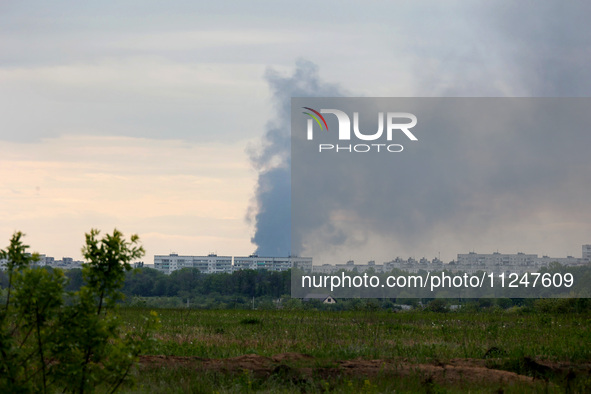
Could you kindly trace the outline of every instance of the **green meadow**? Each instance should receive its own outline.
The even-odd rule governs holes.
[[[129,392],[463,392],[591,392],[591,314],[587,312],[575,313],[548,313],[516,309],[472,312],[381,311],[220,310],[161,309],[158,313],[161,321],[150,354],[143,357],[136,374],[137,386],[124,388]],[[130,332],[140,325],[148,310],[139,308],[122,308],[121,317]],[[253,363],[254,368],[244,367],[246,361]],[[148,356],[158,356],[157,363]]]

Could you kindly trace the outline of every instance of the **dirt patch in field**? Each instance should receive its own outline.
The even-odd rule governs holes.
[[[398,360],[367,360],[357,359],[337,362],[338,366],[338,370],[343,371],[347,374],[359,376],[374,376],[378,374],[386,374],[396,376],[419,376],[426,381],[431,381],[441,384],[449,384],[453,385],[462,383],[477,384],[485,383],[492,384],[532,383],[533,379],[530,377],[519,375],[513,372],[486,368],[478,362],[473,364],[468,360],[460,364],[456,365],[440,363],[431,364],[425,363],[411,363]]]
[[[206,371],[230,373],[242,373],[246,370],[258,377],[268,377],[274,375],[287,375],[300,378],[315,376],[326,378],[339,376],[366,377],[381,375],[396,377],[417,376],[428,382],[448,385],[469,384],[491,384],[504,386],[514,384],[533,384],[536,379],[542,379],[535,375],[527,376],[494,367],[503,364],[479,359],[454,359],[443,362],[435,361],[428,363],[416,363],[403,359],[379,359],[369,360],[361,359],[328,361],[318,360],[311,356],[298,353],[284,353],[269,357],[250,354],[224,359],[208,359],[196,357],[161,356],[142,356],[140,361],[143,368],[156,367],[188,367],[200,371]],[[552,363],[547,361],[528,359],[526,364],[541,371],[562,374],[566,371],[591,373],[591,365],[586,364]]]
[[[272,356],[272,360],[279,363],[282,362],[290,362],[304,360],[312,360],[315,358],[311,356],[306,354],[296,353],[290,352],[292,353],[283,353]]]

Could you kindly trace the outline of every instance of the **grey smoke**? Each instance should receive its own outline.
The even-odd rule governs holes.
[[[418,253],[436,254],[438,245],[448,258],[473,246],[523,247],[539,251],[532,245],[541,237],[570,236],[573,244],[578,230],[589,231],[589,214],[585,209],[591,189],[591,158],[586,152],[591,143],[591,135],[586,131],[591,121],[588,111],[590,99],[551,99],[449,98],[373,100],[375,107],[368,114],[391,108],[411,108],[422,122],[415,128],[419,140],[416,144],[405,142],[405,152],[398,154],[362,154],[336,153],[318,154],[306,140],[292,142],[296,148],[292,153],[293,216],[294,248],[301,247],[315,258],[320,254],[333,259],[349,255],[373,253],[387,258]],[[316,108],[346,108],[355,104],[340,99],[306,99],[306,104]],[[329,134],[320,134],[313,143],[331,143]],[[559,223],[547,223],[548,218]]]
[[[591,2],[568,2],[551,0],[532,2],[492,2],[462,6],[466,26],[470,26],[469,32],[462,41],[455,42],[449,41],[444,45],[427,47],[425,56],[418,57],[415,66],[415,75],[417,96],[511,97],[589,97],[591,93],[591,44],[591,31],[588,27],[588,16],[591,12]],[[438,54],[438,68],[434,69],[425,66],[434,52]]]
[[[285,256],[291,254],[291,176],[290,139],[290,106],[292,97],[337,97],[342,96],[346,93],[337,85],[324,82],[318,77],[318,68],[314,63],[304,60],[298,60],[293,75],[285,76],[272,69],[267,70],[265,78],[273,94],[275,117],[267,124],[262,146],[250,152],[250,158],[253,165],[259,172],[255,195],[255,205],[250,207],[247,219],[253,221],[255,225],[255,233],[251,240],[257,246],[256,253],[261,256]]]
[[[500,7],[484,7],[483,13],[490,13],[491,17],[487,33],[493,37],[501,55],[505,56],[507,68],[532,96],[561,97],[588,97],[591,93],[591,31],[588,27],[588,17],[591,13],[591,2],[577,2],[545,1],[534,4],[527,2],[512,2]]]
[[[253,238],[260,254],[300,253],[304,235],[320,231],[319,244],[348,247],[367,243],[372,234],[379,233],[406,247],[400,254],[428,250],[432,252],[448,249],[448,256],[484,245],[488,247],[525,247],[528,251],[543,253],[535,247],[547,240],[558,249],[577,244],[572,237],[590,234],[586,197],[590,193],[588,133],[575,129],[548,131],[525,128],[515,135],[506,129],[482,135],[444,133],[444,128],[430,136],[423,135],[419,149],[425,154],[410,165],[394,169],[382,175],[382,185],[362,178],[354,194],[346,195],[339,201],[327,200],[340,184],[324,175],[318,176],[326,188],[326,200],[321,194],[307,206],[290,249],[289,218],[290,195],[289,114],[290,97],[342,96],[342,88],[319,82],[316,66],[301,61],[292,76],[283,77],[272,71],[268,72],[266,78],[274,94],[277,116],[268,126],[265,145],[253,158],[253,162],[260,171],[256,197],[256,233]],[[428,68],[415,70],[416,94],[422,96],[455,96],[588,97],[591,92],[591,32],[587,27],[586,17],[591,11],[590,4],[547,1],[535,7],[528,3],[497,3],[473,8],[471,16],[475,32],[466,45],[450,45],[442,49],[447,52],[441,75]],[[355,227],[372,230],[358,233],[356,238],[329,218],[338,210],[357,212],[366,218]],[[548,225],[545,234],[536,228],[536,224]],[[532,229],[514,240],[521,229]],[[363,206],[369,200],[378,209]],[[560,223],[545,223],[561,217]]]

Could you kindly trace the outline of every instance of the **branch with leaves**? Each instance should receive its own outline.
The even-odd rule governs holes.
[[[44,392],[59,390],[82,393],[92,391],[99,385],[108,392],[114,392],[125,382],[129,380],[129,374],[139,355],[150,342],[153,330],[158,323],[157,315],[153,313],[145,317],[145,327],[138,332],[124,333],[117,315],[118,302],[123,298],[121,291],[126,272],[132,269],[131,262],[145,254],[136,235],[132,236],[129,241],[117,229],[101,238],[99,230],[91,230],[86,236],[86,243],[82,251],[87,262],[83,267],[83,277],[85,284],[76,292],[66,292],[67,279],[60,269],[51,270],[33,266],[39,255],[27,253],[28,246],[22,243],[23,234],[19,232],[14,234],[7,249],[0,251],[0,257],[7,260],[8,286],[6,290],[6,299],[0,308],[0,392]]]

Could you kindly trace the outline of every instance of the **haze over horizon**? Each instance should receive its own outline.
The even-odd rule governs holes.
[[[353,2],[301,2],[296,6],[267,1],[221,3],[112,1],[90,4],[68,1],[55,3],[37,2],[0,4],[0,248],[4,248],[14,230],[22,230],[31,249],[58,258],[66,255],[80,260],[84,234],[94,227],[108,233],[115,227],[127,234],[139,233],[149,264],[156,253],[247,255],[253,252],[289,254],[278,235],[290,227],[285,218],[288,163],[289,118],[285,118],[285,106],[292,95],[308,96],[445,97],[589,97],[591,90],[591,31],[586,27],[591,4],[544,1],[533,4],[504,1],[492,3],[423,1],[408,3],[374,3],[369,8]],[[549,238],[528,233],[518,245],[512,233],[487,240],[467,239],[458,244],[437,233],[424,245],[411,245],[392,256],[454,259],[456,253],[478,252],[533,253],[555,257],[579,256],[581,244],[591,243],[591,211],[579,201],[581,210],[560,217],[541,211],[536,214],[541,223],[550,223],[561,236]],[[581,185],[577,195],[591,193],[590,186]]]

